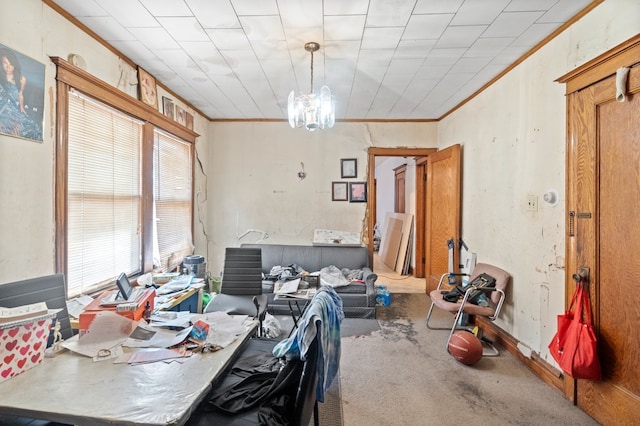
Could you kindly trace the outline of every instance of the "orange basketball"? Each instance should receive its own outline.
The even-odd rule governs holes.
[[[456,360],[466,365],[475,365],[482,357],[483,347],[482,349],[482,344],[478,338],[470,332],[464,331],[457,331],[452,335],[448,345],[448,351]]]

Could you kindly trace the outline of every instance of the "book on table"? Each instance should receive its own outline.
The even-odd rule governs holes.
[[[0,323],[7,323],[23,319],[31,318],[46,314],[48,313],[48,308],[46,302],[40,302],[31,304],[19,306],[11,308],[0,307]]]

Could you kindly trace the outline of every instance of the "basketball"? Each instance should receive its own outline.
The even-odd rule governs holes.
[[[475,365],[482,357],[483,350],[481,341],[476,336],[469,332],[465,331],[457,331],[452,335],[448,345],[448,350],[454,359],[466,365]]]

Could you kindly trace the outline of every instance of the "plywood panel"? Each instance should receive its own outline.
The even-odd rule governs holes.
[[[381,258],[384,264],[393,269],[395,269],[397,259],[402,236],[403,219],[388,217],[387,225],[385,228],[385,235],[382,237],[385,242],[383,249],[381,247]]]

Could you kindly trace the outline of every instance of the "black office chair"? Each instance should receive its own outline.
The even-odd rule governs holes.
[[[231,314],[255,316],[259,322],[258,334],[262,335],[262,326],[266,313],[268,301],[267,295],[262,294],[262,253],[260,248],[226,248],[224,266],[220,290],[220,294],[214,295],[204,310],[204,313],[219,311]]]
[[[307,352],[306,360],[289,359],[285,375],[285,369],[280,370],[277,364],[274,365],[274,374],[261,386],[257,381],[263,379],[265,373],[258,374],[253,385],[254,389],[250,395],[237,396],[254,380],[233,373],[238,369],[241,362],[259,356],[266,360],[265,365],[278,360],[273,358],[272,351],[278,340],[264,339],[250,339],[237,358],[234,364],[224,372],[220,378],[213,383],[212,395],[219,397],[223,393],[234,400],[206,400],[200,404],[187,422],[186,426],[224,425],[231,426],[243,426],[265,424],[287,424],[295,426],[308,426],[313,412],[314,424],[319,426],[319,420],[316,390],[318,379],[318,360],[320,349],[319,336],[322,325],[318,324],[316,335]],[[289,398],[283,405],[285,394]],[[245,404],[248,408],[239,408]],[[283,379],[279,382],[276,376]],[[269,392],[265,391],[269,386]]]

